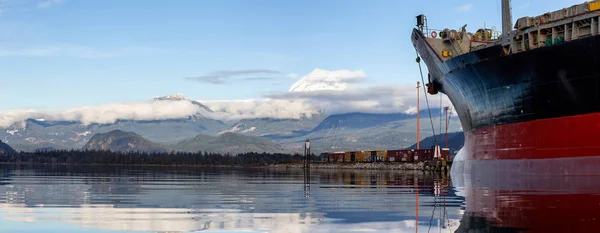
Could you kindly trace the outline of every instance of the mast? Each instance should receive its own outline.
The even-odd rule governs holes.
[[[417,123],[416,142],[416,149],[419,150],[420,148],[420,86],[420,82],[417,82]]]
[[[511,32],[512,30],[512,18],[511,11],[510,0],[502,0],[502,29],[503,34],[506,34]]]

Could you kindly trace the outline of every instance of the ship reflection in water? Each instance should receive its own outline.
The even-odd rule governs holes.
[[[454,175],[453,180],[460,190],[460,194],[465,197],[465,212],[460,222],[460,226],[456,232],[593,232],[600,232],[600,177],[594,176],[520,176],[516,174],[505,174],[492,177],[486,176],[478,177],[474,175]]]
[[[30,167],[0,166],[0,232],[247,232],[597,232],[600,220],[600,179],[593,177],[521,177],[505,174],[485,177],[471,176],[454,176],[452,180],[444,176],[411,172],[373,171],[315,171],[311,173],[311,190],[304,191],[302,170],[185,169],[175,170],[164,168]]]

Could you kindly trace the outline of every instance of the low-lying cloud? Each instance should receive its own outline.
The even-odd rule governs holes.
[[[113,123],[119,120],[162,120],[183,118],[198,114],[215,119],[224,120],[236,120],[250,118],[268,118],[295,119],[312,116],[324,112],[328,114],[336,114],[354,112],[377,113],[416,113],[416,102],[415,87],[411,85],[397,85],[353,86],[352,84],[363,80],[367,77],[365,71],[337,70],[332,71],[320,69],[316,69],[298,80],[289,91],[266,95],[262,98],[241,100],[198,101],[208,107],[212,112],[205,109],[182,96],[168,100],[159,99],[146,101],[83,106],[56,111],[39,111],[32,109],[22,109],[0,112],[0,127],[6,128],[15,123],[22,122],[27,119],[42,119],[58,121],[77,121],[87,125],[92,123],[107,124]],[[247,70],[246,71],[224,72],[219,73],[225,76],[230,75],[275,72],[267,70]],[[439,107],[439,96],[428,98],[433,109]],[[421,98],[421,107],[425,109],[425,98]],[[450,105],[449,100],[444,96],[444,105]]]
[[[0,112],[0,127],[8,127],[15,123],[21,122],[27,119],[41,119],[53,121],[77,121],[86,125],[94,123],[105,124],[113,123],[120,119],[125,120],[161,120],[182,118],[197,114],[206,112],[207,111],[189,101],[141,101],[143,102],[118,103],[84,106],[57,111],[39,111],[32,109],[27,109],[11,110]]]

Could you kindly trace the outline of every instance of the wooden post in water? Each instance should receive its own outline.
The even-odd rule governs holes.
[[[311,162],[310,147],[310,141],[308,138],[305,142],[304,149],[304,185],[305,191],[308,190],[310,190],[310,166]]]

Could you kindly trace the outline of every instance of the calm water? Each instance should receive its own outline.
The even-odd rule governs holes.
[[[305,190],[302,170],[200,169],[73,167],[28,167],[0,166],[0,232],[247,232],[599,232],[600,220],[600,179],[592,177],[513,177],[509,176],[481,177],[454,177],[450,179],[437,175],[380,171],[312,171],[310,190]]]

